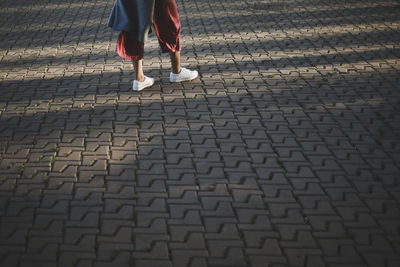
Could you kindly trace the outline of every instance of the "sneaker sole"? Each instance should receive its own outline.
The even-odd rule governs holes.
[[[140,89],[137,89],[137,90],[133,88],[132,87],[132,91],[137,92],[141,91],[154,85],[155,82],[153,82],[153,83]]]
[[[175,81],[171,81],[170,79],[170,83],[174,83],[189,82],[195,80],[200,77],[199,76],[198,74],[195,78],[189,80]]]

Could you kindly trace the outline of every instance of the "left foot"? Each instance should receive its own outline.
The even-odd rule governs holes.
[[[190,81],[196,79],[198,76],[198,72],[195,70],[191,71],[191,70],[185,68],[181,68],[181,72],[180,72],[176,74],[172,72],[170,74],[170,82],[179,82]]]
[[[154,83],[154,79],[146,76],[144,76],[144,80],[140,82],[136,80],[134,80],[132,88],[133,91],[140,91],[146,88],[151,87]]]

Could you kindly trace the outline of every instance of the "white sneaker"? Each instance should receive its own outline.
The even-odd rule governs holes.
[[[146,76],[144,76],[144,80],[141,82],[134,80],[132,88],[133,91],[140,91],[146,88],[151,87],[154,83],[154,79]]]
[[[195,70],[191,71],[191,70],[185,68],[181,68],[181,72],[177,74],[176,74],[172,72],[170,74],[170,82],[178,82],[189,81],[193,80],[198,77],[198,72]]]

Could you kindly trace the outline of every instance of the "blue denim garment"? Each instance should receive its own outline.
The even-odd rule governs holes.
[[[141,42],[145,42],[153,24],[153,17],[155,0],[116,0],[110,15],[108,23],[108,26],[117,31],[126,31],[131,33],[135,35],[137,40]]]

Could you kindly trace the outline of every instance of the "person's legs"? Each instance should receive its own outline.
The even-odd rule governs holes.
[[[132,89],[135,91],[140,91],[144,89],[153,85],[154,83],[154,79],[149,77],[145,76],[143,72],[143,59],[139,59],[141,60],[132,60],[133,65],[134,67],[135,75],[135,79],[133,82]]]
[[[179,73],[180,71],[180,37],[181,26],[178,12],[176,4],[174,0],[156,0],[155,3],[154,15],[153,19],[154,23],[154,27],[158,38],[162,53],[169,53],[170,55],[172,72]]]
[[[153,21],[155,31],[158,38],[162,53],[175,52],[181,50],[180,42],[180,38],[181,26],[178,12],[176,4],[174,0],[156,0],[155,3]]]
[[[153,17],[154,25],[161,49],[163,53],[169,53],[171,61],[171,65],[170,82],[178,82],[192,80],[198,76],[197,71],[191,71],[181,67],[180,63],[180,52],[181,48],[180,39],[181,26],[178,12],[175,0],[156,0],[155,2],[154,19]]]
[[[143,62],[144,44],[136,40],[132,34],[122,31],[119,36],[117,43],[117,53],[123,58],[131,60],[133,64],[135,75],[135,79],[132,87],[134,91],[139,91],[151,86],[154,84],[154,79],[145,76],[143,72]]]
[[[171,62],[171,69],[174,74],[177,74],[181,72],[180,61],[180,51],[174,51],[176,52],[171,52],[169,53]]]
[[[143,59],[139,59],[141,60],[132,60],[133,65],[135,73],[135,79],[140,82],[144,81],[144,76],[145,78],[143,71]]]

